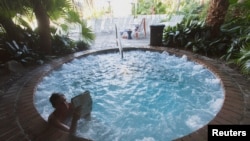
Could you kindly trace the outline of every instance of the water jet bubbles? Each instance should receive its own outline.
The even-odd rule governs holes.
[[[169,56],[169,53],[166,51],[164,51],[161,53],[167,56]]]
[[[209,71],[201,65],[188,60],[186,56],[178,57],[174,55],[170,55],[166,52],[136,51],[128,51],[124,52],[126,59],[120,60],[120,56],[118,52],[94,55],[89,55],[66,64],[60,69],[54,71],[39,84],[39,88],[36,94],[40,95],[35,99],[46,102],[44,107],[38,100],[35,104],[40,114],[47,114],[44,108],[52,108],[45,105],[49,105],[48,96],[44,96],[43,93],[49,93],[54,89],[68,93],[69,98],[83,89],[89,89],[93,95],[93,116],[99,121],[100,125],[90,122],[88,131],[79,133],[83,136],[87,134],[90,138],[96,141],[125,140],[149,141],[160,140],[171,140],[185,135],[192,132],[212,119],[221,107],[223,100],[223,91],[218,79]],[[58,85],[64,81],[65,85]],[[180,125],[182,128],[181,132],[179,129]],[[138,127],[147,127],[145,128],[136,128]],[[196,113],[203,113],[201,115]]]
[[[157,141],[152,137],[144,137],[141,139],[137,139],[134,141]]]
[[[196,64],[198,65],[194,65],[193,69],[196,71],[198,71],[204,68],[202,65]]]
[[[187,57],[188,56],[184,55],[180,58],[184,61],[187,61]]]
[[[203,123],[202,119],[197,115],[193,115],[189,117],[188,118],[186,122],[187,126],[192,129],[197,129],[203,126],[202,125],[201,123]]]

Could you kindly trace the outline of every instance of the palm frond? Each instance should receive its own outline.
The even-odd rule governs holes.
[[[76,23],[80,23],[81,21],[79,14],[75,11],[71,10],[69,10],[67,14],[67,18],[66,16],[65,20],[70,23],[71,22]]]
[[[7,0],[1,0],[0,3],[0,11],[1,9],[0,15],[4,16],[11,17],[15,16],[17,13],[21,13],[25,12],[25,8],[29,6],[30,5],[29,1],[17,0],[13,1]]]
[[[84,41],[85,42],[89,44],[92,42],[93,42],[94,38],[95,40],[95,35],[89,26],[88,28],[86,22],[81,22],[80,25],[81,23],[82,31],[82,37]]]
[[[240,67],[242,72],[245,74],[250,74],[250,44],[246,45],[248,46],[242,48],[239,53],[238,55],[240,57],[236,59],[233,61]]]
[[[73,4],[71,0],[48,0],[45,4],[46,9],[51,19],[56,20],[63,17],[63,18],[68,16],[67,15],[67,14],[70,9],[73,9]]]

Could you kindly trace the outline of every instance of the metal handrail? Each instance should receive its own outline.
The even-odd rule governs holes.
[[[121,39],[119,35],[118,34],[117,26],[115,23],[115,27],[116,39],[116,44],[119,49],[120,54],[122,59],[123,59],[123,48],[121,43]]]

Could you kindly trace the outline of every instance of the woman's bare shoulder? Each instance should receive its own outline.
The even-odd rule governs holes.
[[[51,123],[56,120],[56,118],[54,114],[54,112],[52,112],[49,116],[47,120],[49,124],[50,123]]]

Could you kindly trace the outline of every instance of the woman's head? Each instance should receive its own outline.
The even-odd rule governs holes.
[[[53,94],[49,97],[51,98],[49,99],[53,107],[57,109],[68,109],[69,107],[69,103],[67,102],[65,97],[64,94],[58,93],[51,93]]]

